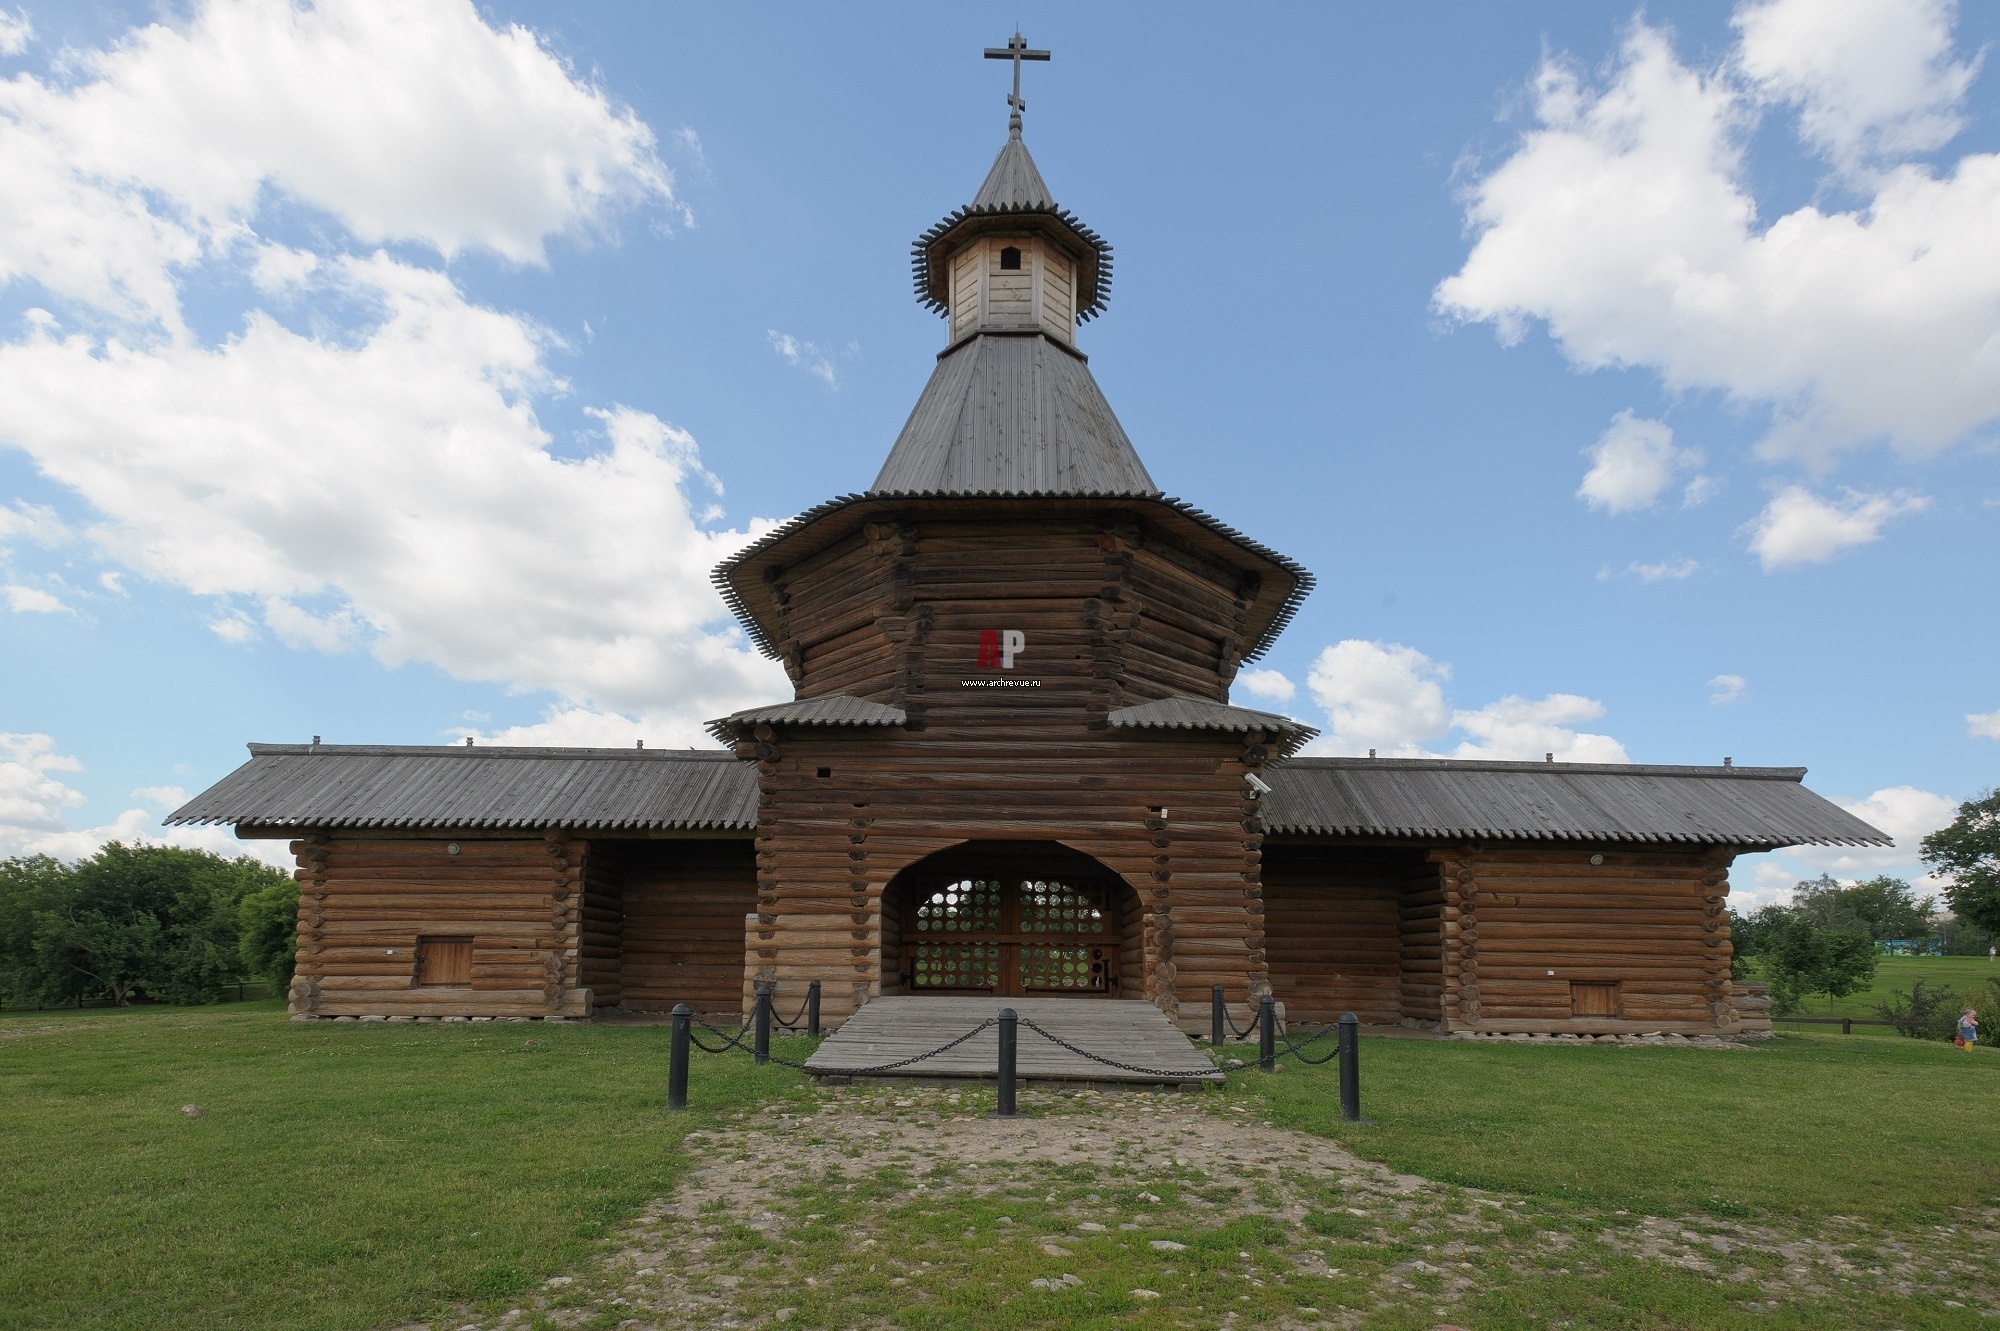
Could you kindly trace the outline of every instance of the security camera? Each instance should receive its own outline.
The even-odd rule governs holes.
[[[1272,788],[1263,780],[1253,772],[1245,772],[1245,779],[1252,790],[1252,798],[1257,798],[1270,792]]]

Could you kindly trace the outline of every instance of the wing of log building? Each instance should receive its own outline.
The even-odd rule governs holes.
[[[755,644],[786,667],[795,694],[711,722],[712,751],[252,745],[250,761],[168,819],[291,841],[301,887],[295,1016],[582,1017],[599,1010],[737,1012],[760,982],[792,997],[818,979],[830,1024],[882,995],[977,994],[1143,1000],[1194,1024],[1218,985],[1242,1022],[1265,993],[1300,1020],[1338,1015],[1452,1031],[1732,1033],[1744,1022],[1729,969],[1728,870],[1735,855],[1797,844],[1885,844],[1882,834],[1802,786],[1803,770],[1294,757],[1314,731],[1289,717],[1230,705],[1230,681],[1271,646],[1314,583],[1304,567],[1158,489],[1092,375],[1075,330],[1108,302],[1111,247],[1053,200],[1021,137],[1018,115],[983,187],[915,243],[917,296],[947,322],[936,368],[871,486],[806,512],[720,566],[715,583]]]

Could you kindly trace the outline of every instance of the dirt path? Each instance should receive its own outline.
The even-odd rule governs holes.
[[[1724,1220],[1605,1214],[1445,1186],[1356,1159],[1325,1139],[1269,1126],[1245,1094],[1031,1093],[1023,1099],[1032,1119],[988,1119],[992,1095],[937,1088],[856,1087],[807,1091],[688,1141],[706,1160],[674,1196],[657,1200],[589,1269],[554,1279],[532,1300],[495,1318],[437,1323],[481,1331],[524,1328],[863,1327],[1184,1326],[1250,1328],[1544,1324],[1535,1309],[1585,1311],[1597,1301],[1634,1299],[1633,1279],[1666,1300],[1749,1313],[1818,1305],[1839,1325],[1883,1325],[1882,1298],[1920,1298],[1950,1325],[2000,1315],[2000,1218],[1989,1212],[1915,1239],[1836,1219],[1806,1235]]]

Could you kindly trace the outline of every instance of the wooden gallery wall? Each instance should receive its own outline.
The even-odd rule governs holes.
[[[292,843],[301,887],[298,968],[291,999],[294,1013],[322,1016],[586,1016],[590,1005],[662,1012],[683,1001],[702,1013],[736,1012],[743,969],[743,920],[756,904],[753,852],[749,840],[586,840],[555,833],[532,840],[446,834],[418,837],[308,836]]]
[[[1717,1031],[1735,1028],[1726,901],[1729,851],[1503,849],[1476,852],[1273,842],[1264,853],[1265,930],[1273,993],[1300,1020],[1329,1020],[1352,1010],[1366,1023],[1439,1022],[1451,1030],[1507,1032]]]

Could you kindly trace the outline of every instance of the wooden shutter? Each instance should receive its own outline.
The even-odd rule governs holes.
[[[1620,986],[1618,982],[1571,982],[1572,1017],[1597,1017],[1616,1018],[1620,1016]]]
[[[471,982],[472,941],[471,937],[448,937],[428,936],[419,939],[419,957],[418,984],[426,986],[469,986]]]

